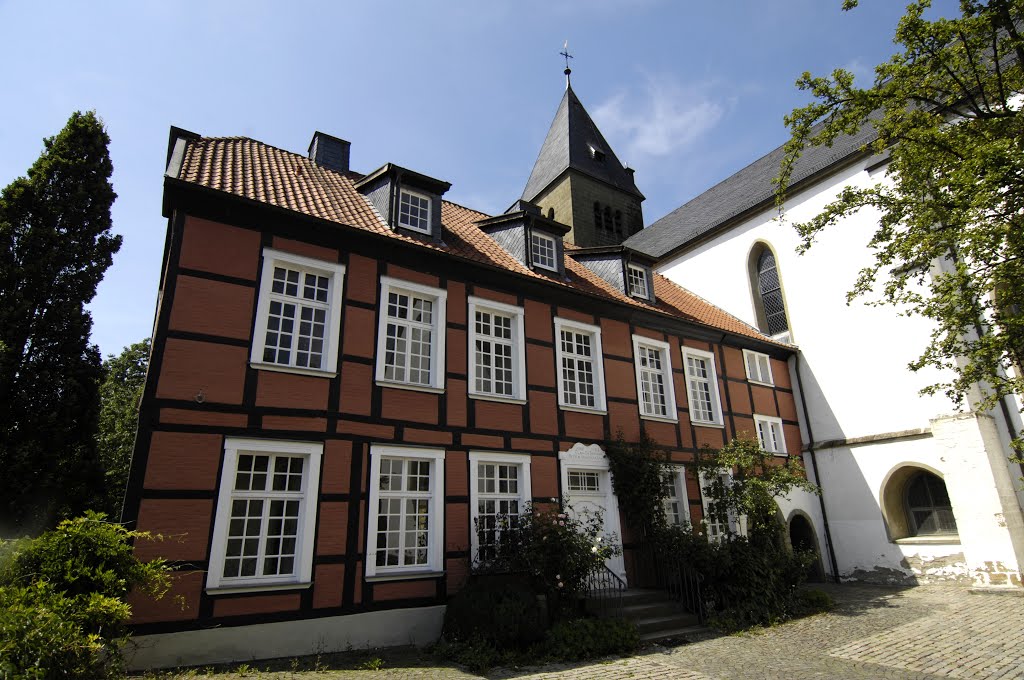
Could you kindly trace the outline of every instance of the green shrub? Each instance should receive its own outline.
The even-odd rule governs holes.
[[[476,576],[459,592],[450,599],[445,615],[444,634],[446,639],[452,642],[480,641],[491,644],[500,649],[522,649],[541,639],[547,627],[546,617],[535,591],[520,577],[512,575],[486,574]]]
[[[585,592],[587,576],[593,569],[600,568],[609,557],[621,553],[621,548],[603,536],[604,522],[600,514],[595,512],[574,513],[529,508],[518,517],[517,529],[502,532],[494,559],[478,564],[477,573],[512,573],[524,575],[535,591],[546,595],[550,614],[556,618],[576,613],[576,605]]]
[[[796,608],[795,615],[800,616],[807,616],[823,612],[831,611],[835,605],[833,598],[827,593],[821,590],[816,589],[800,590],[796,596]]]
[[[640,639],[636,625],[631,622],[617,619],[578,619],[559,622],[552,627],[542,648],[545,656],[555,661],[573,661],[613,655],[631,654],[639,647]]]
[[[124,677],[121,649],[127,637],[125,626],[130,616],[130,608],[124,599],[133,587],[160,597],[169,587],[169,570],[162,560],[143,564],[133,555],[130,539],[146,536],[103,521],[103,515],[88,512],[85,517],[64,521],[55,529],[36,538],[5,545],[0,550],[4,557],[0,564],[0,676],[6,680],[39,680],[52,678],[99,679]]]
[[[746,537],[731,535],[718,542],[709,542],[702,534],[695,534],[687,527],[664,527],[653,536],[658,554],[671,556],[664,559],[680,560],[703,575],[702,592],[708,607],[709,621],[717,627],[729,631],[760,625],[770,625],[791,618],[797,611],[797,588],[804,580],[813,556],[805,553],[790,553],[782,542],[782,528],[773,523],[763,523]]]

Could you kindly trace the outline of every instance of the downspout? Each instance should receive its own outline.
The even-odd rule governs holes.
[[[808,434],[808,450],[811,459],[813,472],[818,486],[821,492],[819,496],[819,502],[822,515],[825,535],[829,558],[832,568],[833,579],[836,583],[840,583],[840,577],[824,500],[824,487],[819,471],[814,445],[814,437],[803,387],[800,366],[800,353],[794,354],[795,361],[796,375],[800,401]]]

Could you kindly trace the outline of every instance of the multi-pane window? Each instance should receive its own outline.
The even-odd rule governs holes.
[[[341,299],[341,278],[345,269],[340,265],[267,249],[263,252],[264,260],[257,320],[251,359],[257,365],[305,371],[335,371]]]
[[[398,225],[429,234],[431,230],[431,201],[428,197],[402,189],[400,193]]]
[[[714,358],[713,354],[690,348],[684,348],[683,353],[684,366],[686,373],[688,395],[691,420],[697,424],[707,424],[720,425],[722,422]]]
[[[529,455],[503,454],[479,452],[471,452],[469,457],[471,465],[473,499],[473,542],[475,562],[486,561],[496,557],[502,540],[508,537],[506,533],[517,529],[520,516],[530,499]]]
[[[778,272],[774,255],[768,247],[764,247],[757,260],[757,284],[764,314],[767,333],[773,336],[787,332],[789,328],[785,308],[780,279]]]
[[[786,447],[781,419],[773,417],[754,414],[754,419],[760,446],[764,450],[771,453],[782,454],[786,454]]]
[[[666,519],[670,525],[689,524],[690,518],[688,500],[686,491],[685,468],[680,466],[671,468],[667,473],[664,480],[665,494],[664,504]]]
[[[600,484],[600,473],[587,471],[571,470],[567,474],[568,487],[569,491],[592,493],[597,493],[601,491]]]
[[[439,569],[440,541],[440,482],[444,453],[432,450],[404,449],[392,447],[373,447],[371,469],[371,506],[369,548],[367,575],[382,574],[391,571],[425,571]]]
[[[912,536],[959,533],[944,480],[931,473],[923,471],[918,473],[907,482],[905,494],[905,503]]]
[[[557,318],[555,322],[558,375],[557,374],[560,406],[597,410],[605,409],[600,331],[598,327]]]
[[[470,336],[470,391],[473,395],[513,399],[525,399],[524,383],[525,353],[523,339],[523,308],[497,303],[480,298],[470,297],[469,302],[469,311],[471,323]]]
[[[771,370],[770,359],[768,355],[748,350],[743,350],[747,378],[751,381],[770,385],[774,384]]]
[[[636,370],[637,388],[641,415],[645,417],[677,420],[674,392],[669,354],[669,344],[640,336],[633,336],[633,342]]]
[[[307,582],[310,574],[315,511],[311,504],[316,492],[322,444],[235,439],[226,440],[224,467],[216,517],[208,587],[234,587],[274,583]]]
[[[650,299],[647,272],[644,268],[629,264],[627,267],[627,282],[629,295],[646,299]]]
[[[379,381],[425,387],[441,388],[443,375],[445,294],[442,290],[382,277],[380,328],[378,335],[377,376]]]
[[[531,261],[535,266],[554,271],[558,271],[557,260],[557,246],[554,238],[535,231],[531,233]]]
[[[720,502],[711,500],[708,493],[709,489],[716,485],[727,487],[731,484],[731,475],[727,472],[723,472],[716,475],[701,474],[702,490],[705,528],[708,540],[717,542],[730,534],[740,533],[736,516],[734,511],[720,506]]]

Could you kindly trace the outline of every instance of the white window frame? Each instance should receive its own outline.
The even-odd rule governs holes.
[[[687,347],[682,347],[682,360],[684,373],[686,380],[687,395],[691,422],[695,425],[723,427],[724,423],[714,353]],[[704,360],[708,368],[708,378],[711,407],[713,412],[710,420],[697,418],[695,411],[695,398],[693,380],[702,380],[698,378],[691,378],[688,357]]]
[[[401,227],[424,234],[432,234],[433,228],[433,199],[428,195],[402,187],[399,191],[398,214],[396,217],[396,224]],[[425,200],[427,204],[426,208],[427,214],[426,225],[425,229],[403,221],[402,214],[402,200],[404,194],[421,200]]]
[[[631,264],[627,264],[626,273],[626,285],[628,294],[633,297],[638,297],[647,300],[651,300],[650,291],[650,276],[647,269],[641,266]],[[634,288],[633,279],[630,275],[632,273],[639,273],[642,284],[642,290]]]
[[[700,476],[701,494],[703,513],[703,522],[708,540],[715,542],[722,540],[724,533],[718,523],[713,523],[709,521],[711,515],[709,510],[710,500],[707,495],[706,488],[713,480],[707,472],[702,472]],[[746,517],[738,517],[733,509],[729,509],[726,516],[728,533],[739,535],[746,535]],[[732,472],[727,470],[723,470],[712,473],[724,481],[726,485],[730,485],[732,481]]]
[[[554,332],[556,363],[556,373],[559,407],[565,410],[581,411],[591,413],[606,413],[606,399],[603,364],[603,356],[600,327],[559,317],[554,317]],[[594,406],[589,406],[567,403],[565,399],[565,382],[563,372],[563,360],[564,356],[561,339],[561,334],[563,330],[589,335],[591,339],[591,358],[593,363],[594,389]],[[577,397],[581,396],[577,390]]]
[[[676,497],[666,496],[663,502],[666,519],[669,525],[679,526],[692,523],[689,508],[689,502],[686,483],[686,468],[682,465],[671,465],[667,473],[669,477],[665,482],[671,484]],[[674,521],[671,505],[673,502],[678,503],[682,514],[681,522]]]
[[[443,570],[444,530],[444,472],[445,450],[435,449],[378,445],[371,445],[370,458],[368,522],[366,536],[365,577],[382,580],[407,578],[439,573]],[[430,462],[430,490],[424,496],[414,493],[410,495],[428,499],[428,530],[427,564],[422,566],[376,566],[379,506],[381,495],[379,479],[382,457],[400,458],[406,461],[415,460]],[[405,490],[396,493],[410,493]]]
[[[755,414],[753,416],[759,444],[764,451],[781,456],[786,456],[787,452],[783,424],[781,418]]]
[[[308,586],[312,581],[312,562],[316,527],[317,505],[323,444],[319,442],[302,442],[226,437],[225,442],[220,486],[214,520],[206,587],[208,591],[218,590],[249,591],[274,590]],[[266,455],[279,454],[304,458],[302,485],[295,556],[295,574],[284,576],[223,577],[233,494],[258,498],[259,492],[236,492],[234,488],[239,455],[249,454]],[[266,537],[267,523],[264,515],[260,536],[261,550]],[[265,497],[273,496],[276,492],[266,491]],[[271,470],[268,474],[268,486],[272,475]]]
[[[251,348],[250,365],[259,369],[319,376],[332,376],[337,374],[337,361],[340,342],[340,326],[345,265],[297,255],[265,247],[262,253],[263,260],[258,301]],[[303,367],[294,365],[297,353],[294,344],[291,352],[291,363],[287,365],[265,361],[266,336],[272,298],[280,299],[284,297],[272,292],[274,269],[278,266],[299,269],[302,274],[311,273],[329,278],[329,284],[322,368]],[[297,343],[299,318],[295,318],[293,334]],[[303,298],[294,298],[300,304]],[[300,289],[302,285],[302,276],[300,276]]]
[[[380,276],[381,290],[378,314],[376,369],[376,382],[380,385],[420,391],[443,392],[446,367],[445,361],[446,319],[447,291],[443,289],[423,285],[385,276]],[[393,292],[404,294],[414,297],[429,298],[432,302],[432,328],[430,380],[426,383],[415,383],[407,380],[401,381],[385,378],[385,371],[388,317],[387,312],[389,294]],[[405,355],[408,362],[410,338],[408,336]],[[407,365],[406,372],[410,371]]]
[[[470,507],[471,558],[476,563],[479,553],[479,537],[477,531],[477,525],[479,518],[479,504],[481,493],[479,487],[479,464],[516,465],[520,466],[518,485],[518,498],[520,505],[520,514],[524,513],[532,501],[531,469],[530,471],[531,457],[529,453],[499,453],[483,451],[470,451],[468,456],[470,464]],[[508,498],[513,495],[507,494]]]
[[[526,366],[525,353],[524,308],[496,302],[471,295],[468,299],[468,351],[467,356],[469,391],[470,397],[488,400],[526,402]],[[511,317],[512,321],[512,395],[504,395],[477,389],[476,344],[478,339],[495,342],[486,336],[478,336],[476,322],[477,311]]]
[[[766,354],[744,349],[743,352],[746,375],[749,382],[767,385],[774,385],[770,357]]]
[[[531,231],[530,252],[531,257],[530,260],[533,265],[547,270],[557,272],[558,270],[558,251],[556,239],[554,237],[535,231]],[[550,264],[542,263],[537,255],[535,240],[549,244],[552,252],[551,257]]]
[[[641,418],[667,422],[678,422],[670,348],[668,343],[643,336],[632,335],[638,404]],[[662,366],[661,374],[665,400],[666,415],[646,411],[643,386],[643,373],[648,370],[641,365],[641,349],[655,350],[659,353]]]

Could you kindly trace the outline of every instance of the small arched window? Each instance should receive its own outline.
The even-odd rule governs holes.
[[[762,244],[751,254],[757,258],[752,258],[752,286],[755,290],[759,325],[766,334],[774,336],[787,332],[789,328],[779,274],[774,254],[770,248]]]
[[[616,210],[614,214],[614,228],[616,233],[622,234],[622,213],[620,210]]]
[[[600,229],[605,227],[603,220],[603,213],[599,202],[595,201],[593,205],[594,213],[594,220],[595,228]]]
[[[915,536],[926,535],[957,534],[957,528],[946,486],[942,479],[928,471],[919,471],[907,481],[904,494],[904,501],[910,534]]]
[[[613,228],[613,223],[611,210],[609,206],[604,206],[603,210],[604,218],[604,225],[607,230],[611,231]]]

